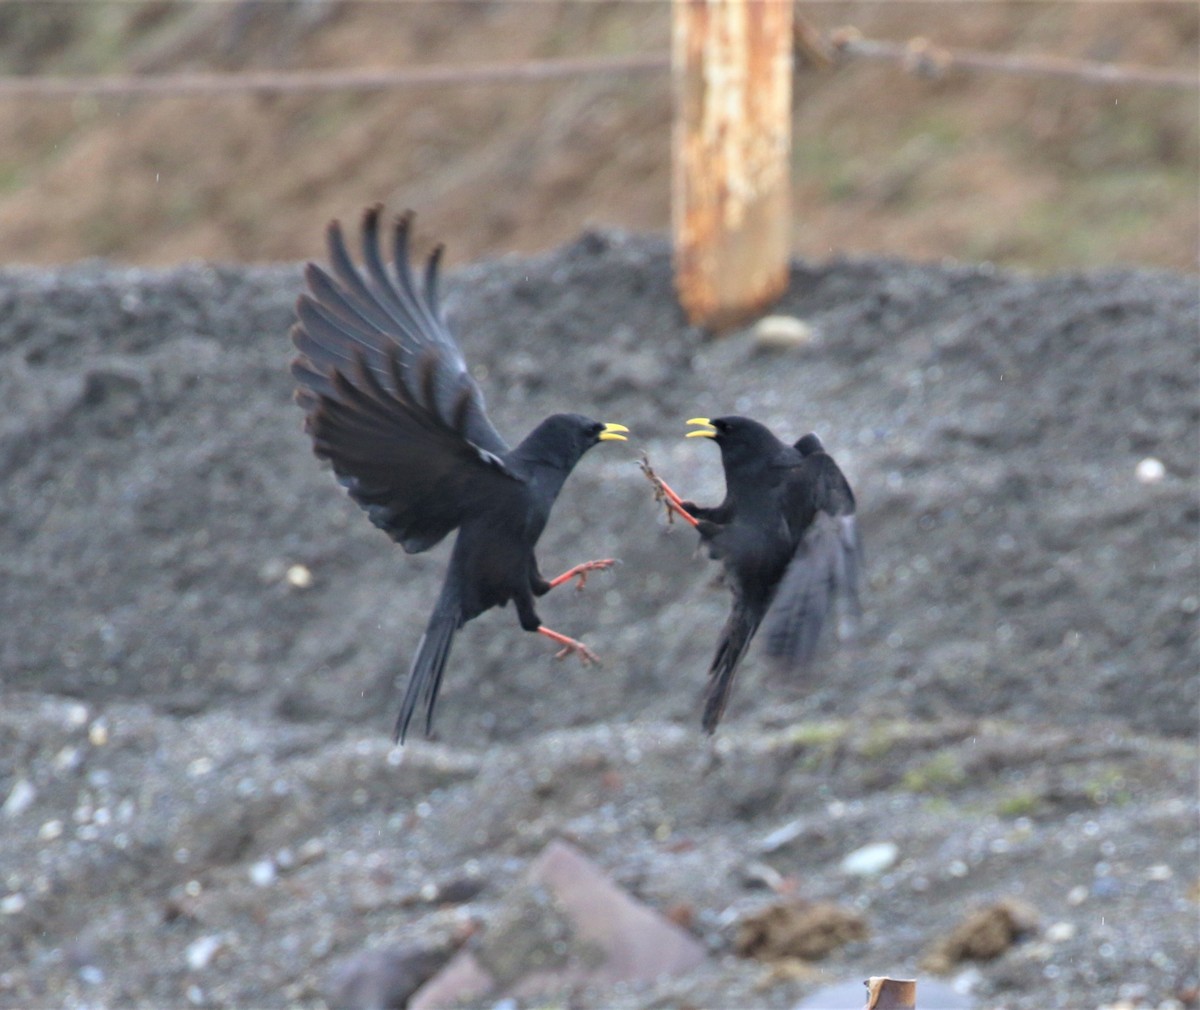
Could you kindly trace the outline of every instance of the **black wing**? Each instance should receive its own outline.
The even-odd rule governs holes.
[[[394,236],[394,278],[384,265],[379,238],[380,207],[363,215],[364,278],[346,251],[338,222],[329,225],[328,242],[333,275],[310,263],[305,275],[310,290],[299,298],[292,340],[300,353],[292,365],[298,401],[307,413],[306,426],[318,456],[329,460],[341,482],[374,522],[411,553],[431,548],[504,483],[515,479],[500,458],[509,448],[487,418],[482,395],[440,315],[437,291],[438,251],[428,260],[423,294],[417,291],[408,260],[409,215],[397,220]]]
[[[793,556],[780,582],[767,619],[767,650],[770,655],[800,666],[811,660],[822,629],[832,611],[838,611],[841,637],[852,635],[861,612],[858,590],[861,550],[855,519],[855,502],[852,490],[834,460],[820,448],[811,448],[788,487],[787,504],[789,521],[800,533]]]

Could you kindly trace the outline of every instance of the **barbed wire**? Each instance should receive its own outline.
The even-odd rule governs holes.
[[[918,37],[902,43],[866,39],[855,28],[847,27],[828,33],[827,42],[836,59],[855,58],[898,63],[908,72],[920,77],[939,79],[954,71],[993,72],[1016,76],[1066,79],[1101,85],[1131,85],[1200,91],[1200,70],[1181,71],[1076,59],[1049,55],[1024,56],[988,53],[979,51],[955,51],[934,45],[927,39]]]
[[[121,97],[197,97],[248,93],[285,94],[347,90],[374,91],[396,88],[548,81],[580,76],[658,73],[670,67],[668,55],[652,54],[621,57],[530,60],[517,63],[479,64],[471,66],[438,64],[389,70],[207,73],[101,77],[0,77],[0,98]]]
[[[341,91],[376,91],[401,88],[553,81],[573,77],[662,73],[670,69],[670,55],[651,53],[626,56],[562,58],[467,66],[438,64],[385,70],[341,71],[248,71],[225,73],[194,72],[164,75],[82,76],[58,77],[36,75],[0,77],[0,98],[54,99],[68,97],[196,97],[241,94],[287,94]],[[1153,87],[1180,90],[1200,90],[1200,70],[1182,71],[1051,56],[1017,56],[939,47],[922,38],[896,42],[866,39],[855,28],[843,28],[827,34],[815,31],[799,20],[795,36],[797,49],[808,65],[826,68],[857,59],[892,62],[915,75],[936,80],[956,71],[987,72],[1025,77],[1048,77],[1096,85]]]

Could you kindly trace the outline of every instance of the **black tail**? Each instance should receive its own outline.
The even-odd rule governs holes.
[[[439,606],[431,617],[414,658],[394,733],[394,741],[403,744],[411,721],[419,703],[425,706],[425,735],[431,732],[434,710],[445,666],[449,656],[454,636],[463,623],[458,608],[448,611]]]
[[[709,673],[702,723],[705,732],[713,733],[723,714],[729,695],[735,673],[759,625],[762,614],[761,610],[749,607],[741,600],[735,600],[735,604],[724,627]]]

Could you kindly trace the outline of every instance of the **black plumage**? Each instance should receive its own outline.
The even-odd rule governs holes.
[[[759,627],[765,623],[767,653],[782,663],[800,666],[811,660],[823,626],[836,609],[843,619],[843,634],[849,633],[859,614],[858,584],[860,547],[855,522],[855,499],[847,480],[815,434],[807,434],[791,446],[779,440],[767,427],[749,418],[730,416],[712,419],[696,418],[687,423],[700,426],[687,437],[711,437],[720,448],[726,483],[726,499],[714,508],[683,500],[661,485],[673,508],[695,525],[712,558],[721,561],[725,580],[734,601],[710,668],[702,723],[707,732],[714,731],[724,711],[735,673]]]
[[[330,272],[310,263],[305,272],[308,291],[299,297],[292,337],[299,354],[291,366],[316,456],[329,461],[340,483],[375,524],[410,553],[425,551],[458,529],[445,580],[413,661],[394,735],[403,742],[417,707],[424,706],[426,733],[431,730],[435,704],[454,635],[463,624],[490,608],[514,603],[522,629],[548,636],[560,646],[559,657],[574,652],[586,663],[597,659],[585,645],[542,626],[533,601],[564,581],[613,565],[611,560],[587,562],[548,582],[540,573],[533,551],[563,483],[583,454],[600,440],[624,440],[625,427],[574,414],[555,414],[543,421],[517,446],[510,448],[487,417],[483,396],[442,316],[438,291],[439,247],[429,258],[419,290],[409,263],[410,214],[398,218],[391,232],[391,269],[381,248],[381,207],[365,212],[362,227],[362,272],[354,265],[336,220],[327,230]]]

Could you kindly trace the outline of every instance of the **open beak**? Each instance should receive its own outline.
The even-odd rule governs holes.
[[[599,441],[627,441],[626,433],[630,430],[626,426],[615,423],[605,423],[603,431],[599,435]]]
[[[690,431],[684,437],[699,437],[716,438],[717,431],[708,418],[699,417],[690,419],[686,423],[689,425],[696,425],[703,426],[703,430]]]

